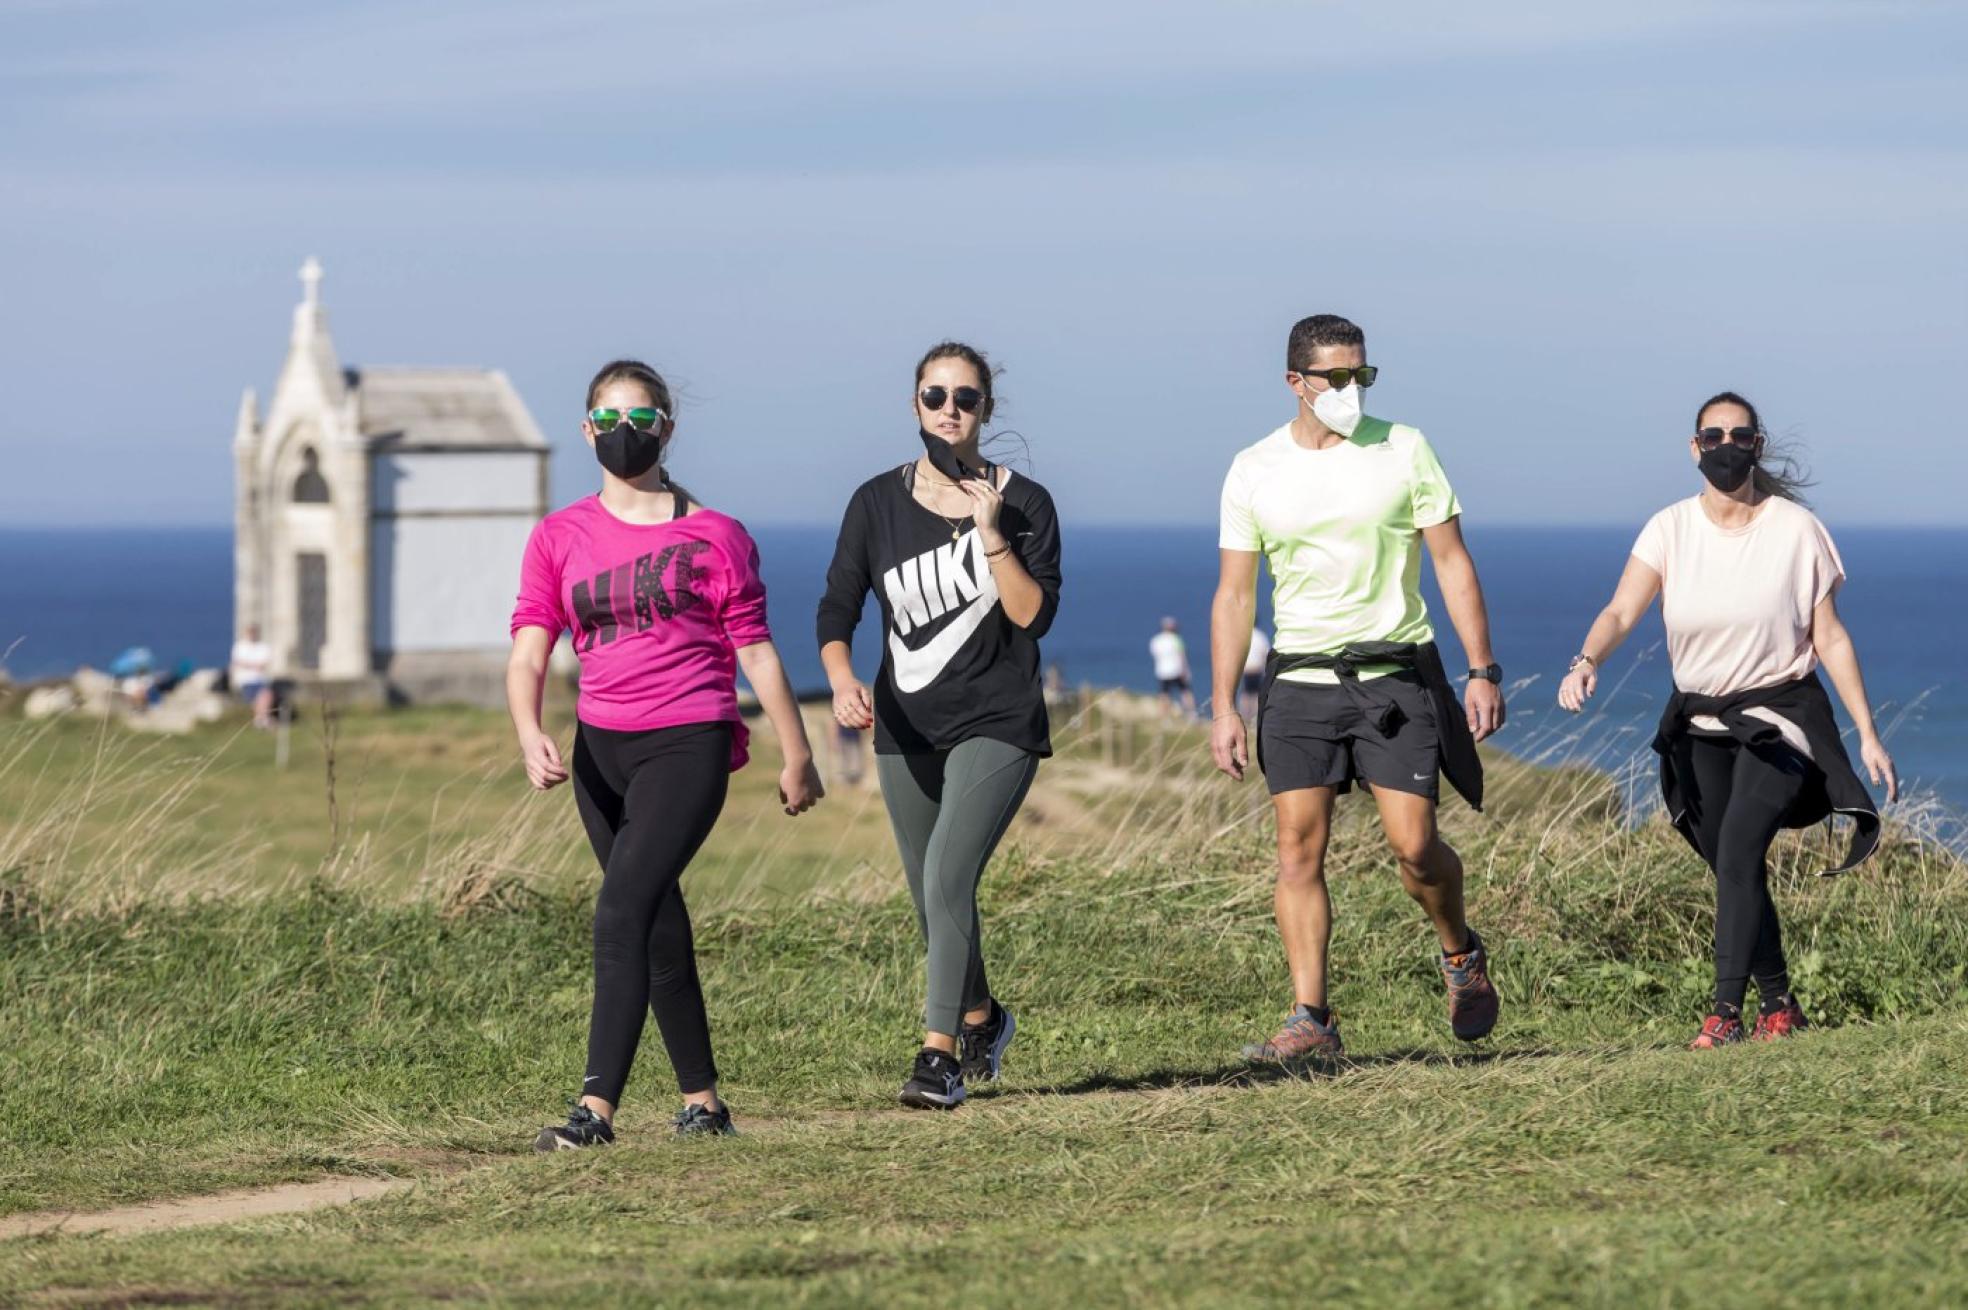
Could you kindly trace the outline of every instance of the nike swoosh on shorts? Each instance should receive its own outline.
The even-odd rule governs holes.
[[[909,693],[921,691],[934,682],[957,652],[979,628],[999,599],[993,590],[982,591],[946,626],[921,648],[910,650],[893,630],[888,633],[889,648],[894,667],[894,680],[899,691]]]

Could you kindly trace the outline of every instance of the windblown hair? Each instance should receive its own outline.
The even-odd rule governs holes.
[[[1790,443],[1776,441],[1771,438],[1755,406],[1738,392],[1722,391],[1704,401],[1697,412],[1695,428],[1699,430],[1708,411],[1718,405],[1731,404],[1739,406],[1747,412],[1761,442],[1753,475],[1755,489],[1762,495],[1779,497],[1808,507],[1808,502],[1801,492],[1816,483]]]

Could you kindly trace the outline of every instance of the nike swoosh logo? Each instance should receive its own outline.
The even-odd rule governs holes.
[[[999,599],[994,586],[982,591],[945,627],[920,649],[910,650],[891,628],[888,639],[896,686],[900,692],[911,693],[923,690],[939,676],[950,660],[978,629]]]

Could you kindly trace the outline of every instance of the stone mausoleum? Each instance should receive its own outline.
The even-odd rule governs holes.
[[[548,444],[504,372],[474,368],[343,367],[336,355],[321,300],[321,266],[310,258],[301,271],[305,297],[295,311],[288,354],[263,417],[252,389],[243,396],[235,433],[235,622],[238,633],[257,623],[272,650],[275,676],[347,698],[501,704],[508,624],[524,542],[548,506]]]

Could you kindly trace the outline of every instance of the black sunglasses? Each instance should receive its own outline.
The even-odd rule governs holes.
[[[919,400],[925,409],[934,412],[941,411],[949,401],[953,400],[957,409],[966,414],[976,411],[985,398],[983,392],[976,388],[961,385],[952,391],[942,386],[928,386],[919,393]]]
[[[1703,450],[1713,451],[1727,441],[1741,447],[1753,447],[1759,435],[1756,428],[1743,426],[1726,429],[1718,427],[1710,427],[1699,429],[1696,434],[1696,439]]]
[[[1295,371],[1299,377],[1318,377],[1328,382],[1331,387],[1341,389],[1354,382],[1364,389],[1373,386],[1378,374],[1377,366],[1359,366],[1327,369],[1300,369]]]

